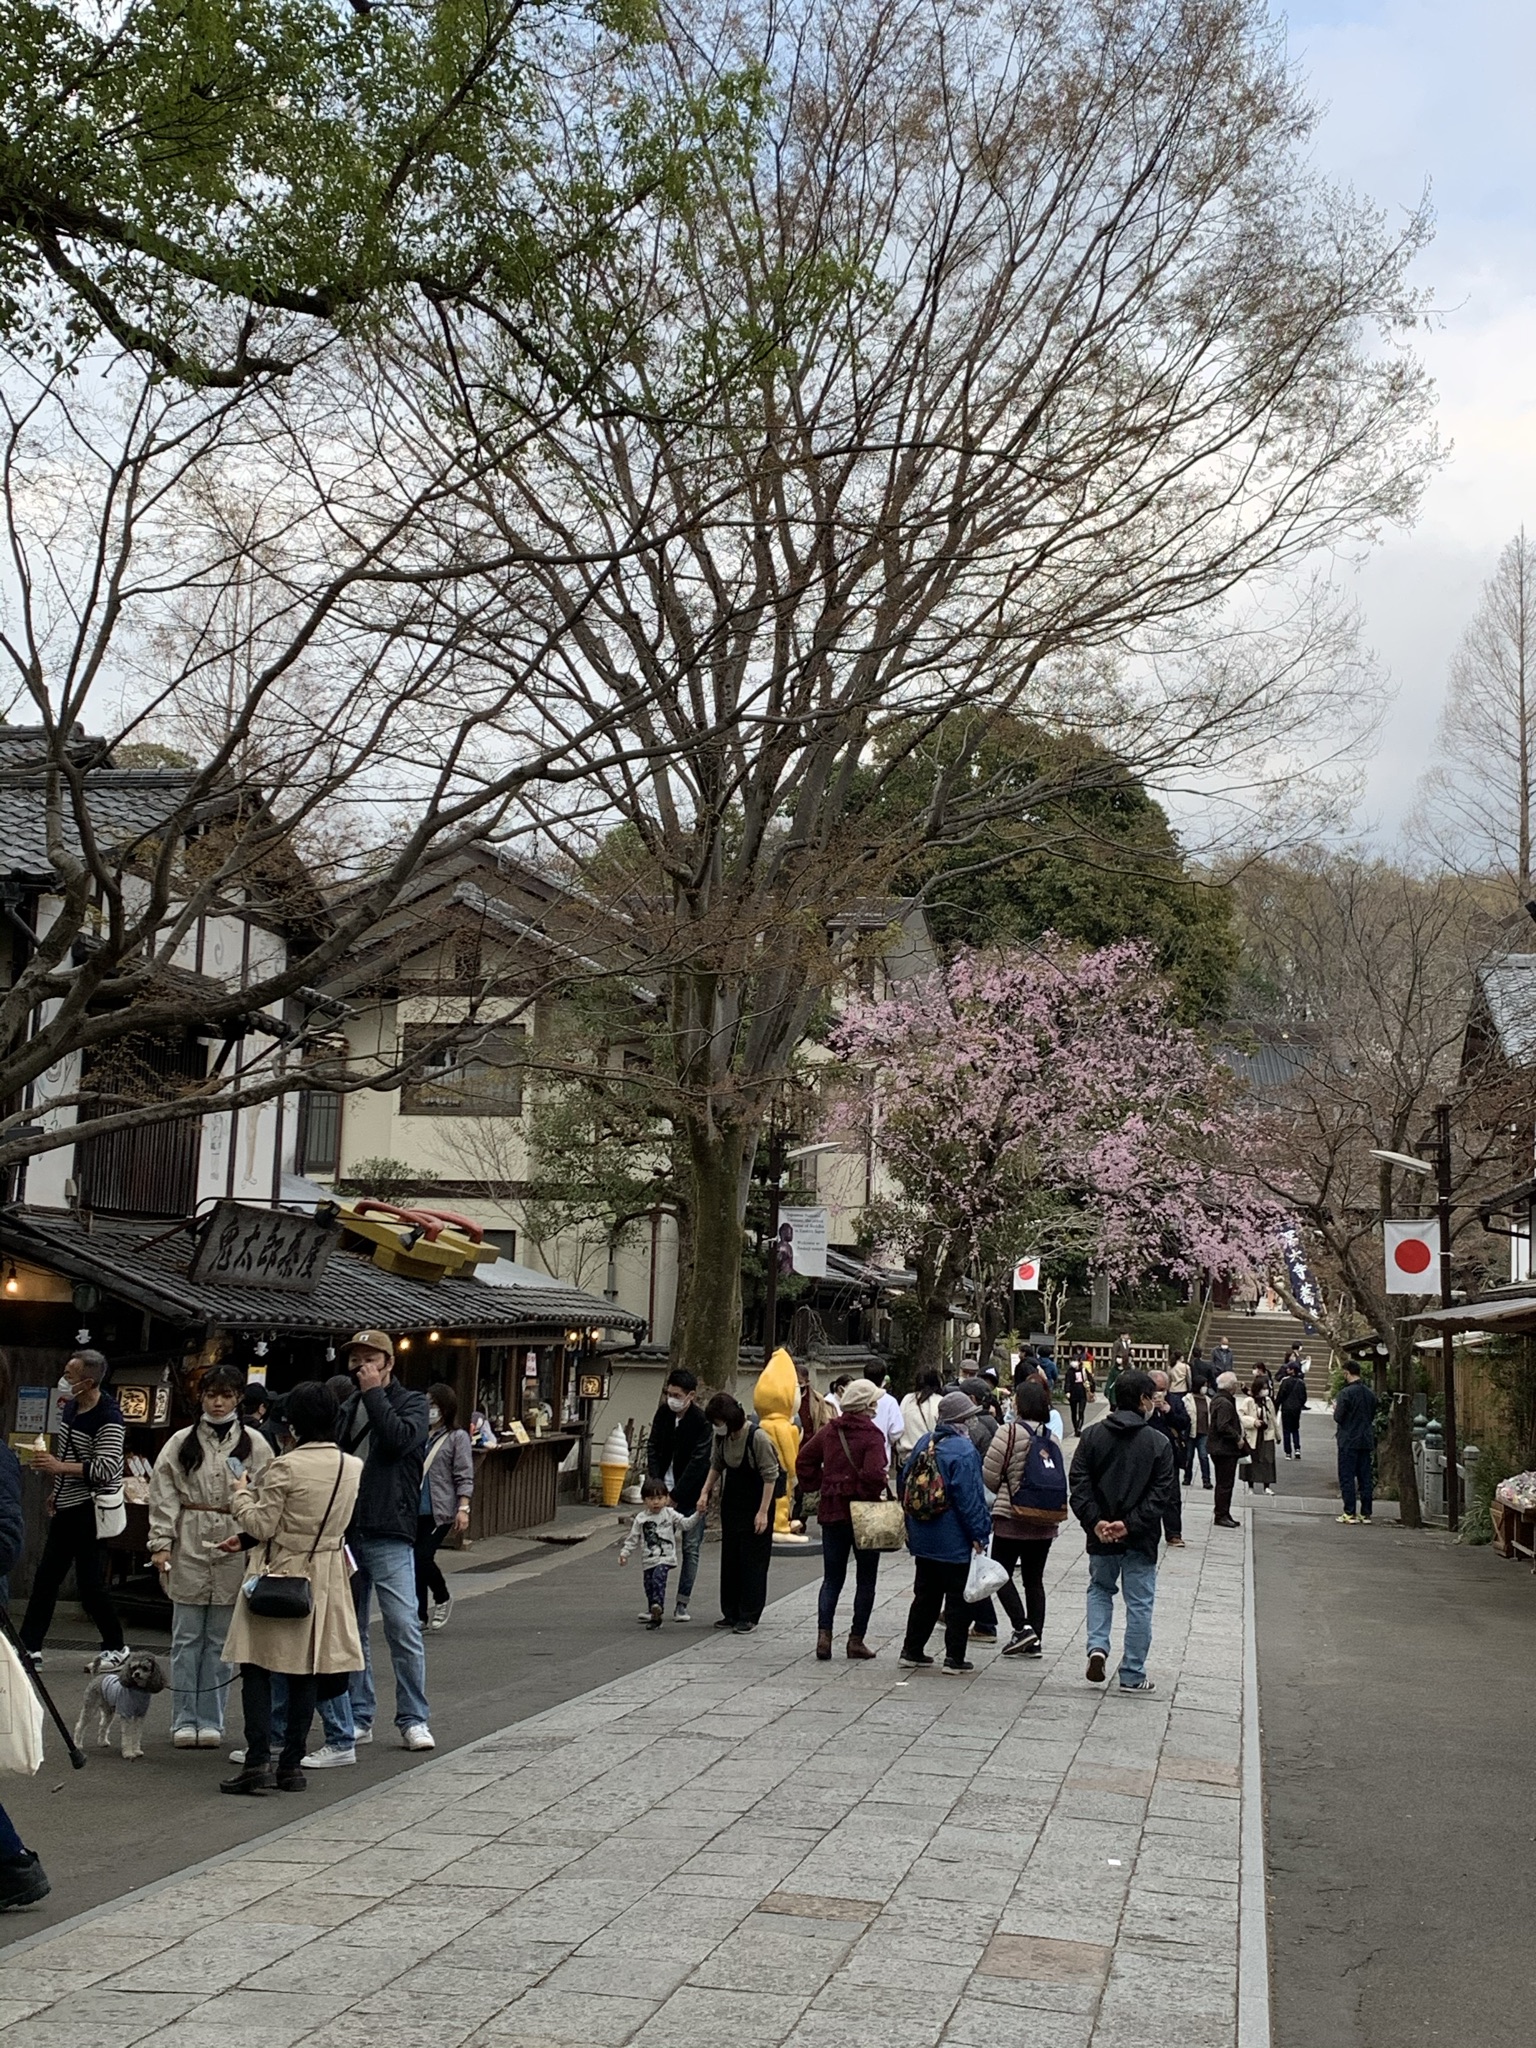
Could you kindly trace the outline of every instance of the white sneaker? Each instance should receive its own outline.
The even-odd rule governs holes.
[[[172,1737],[173,1746],[179,1749],[192,1749],[198,1747],[198,1735],[195,1728],[180,1728],[173,1730]]]
[[[357,1759],[353,1746],[339,1746],[326,1743],[319,1750],[303,1758],[303,1767],[307,1769],[322,1770],[356,1765]]]
[[[426,1626],[429,1630],[438,1631],[446,1626],[451,1616],[453,1608],[453,1598],[451,1594],[445,1600],[436,1604],[431,1608]]]
[[[404,1748],[413,1751],[429,1751],[435,1749],[435,1742],[427,1723],[417,1723],[406,1727],[402,1732],[401,1740]]]
[[[197,1747],[204,1749],[218,1749],[223,1739],[221,1730],[216,1728],[202,1728],[197,1733]]]
[[[353,1740],[355,1746],[362,1746],[373,1743],[374,1737],[372,1724],[365,1726],[356,1726]]]
[[[686,1605],[680,1605],[675,1608],[673,1619],[676,1624],[688,1624],[692,1621],[689,1609]]]
[[[105,1650],[98,1653],[97,1657],[89,1660],[84,1668],[89,1672],[93,1668],[102,1673],[117,1671],[125,1665],[131,1653],[129,1647],[125,1646],[121,1649]]]
[[[228,1754],[228,1761],[236,1765],[243,1765],[247,1751],[243,1748],[232,1749]]]

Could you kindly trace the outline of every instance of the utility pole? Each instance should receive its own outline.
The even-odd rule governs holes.
[[[1440,1244],[1440,1293],[1442,1310],[1452,1307],[1451,1207],[1452,1199],[1450,1107],[1442,1102],[1435,1111],[1437,1185]],[[1448,1525],[1452,1533],[1459,1528],[1458,1450],[1456,1420],[1454,1342],[1449,1326],[1442,1328],[1442,1356],[1443,1360],[1445,1489]]]

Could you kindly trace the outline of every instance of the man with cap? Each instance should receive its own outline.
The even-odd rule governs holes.
[[[395,1677],[395,1718],[404,1748],[422,1751],[434,1749],[425,1684],[425,1653],[415,1585],[414,1549],[429,1421],[427,1397],[402,1385],[394,1376],[394,1345],[386,1332],[367,1330],[356,1333],[347,1347],[347,1367],[356,1390],[342,1408],[336,1433],[339,1446],[363,1460],[363,1476],[346,1538],[357,1567],[352,1582],[365,1668],[351,1677],[349,1693],[321,1703],[326,1739],[321,1750],[303,1760],[308,1768],[326,1768],[355,1763],[355,1744],[372,1742],[375,1701],[369,1630],[371,1602],[376,1591]]]
[[[943,1609],[945,1632],[944,1674],[968,1675],[974,1668],[965,1656],[972,1616],[963,1596],[972,1553],[985,1549],[992,1535],[991,1513],[982,1484],[981,1457],[966,1426],[980,1412],[968,1393],[956,1388],[941,1397],[935,1430],[918,1441],[903,1475],[904,1481],[931,1442],[944,1487],[945,1507],[938,1516],[920,1517],[909,1510],[906,1517],[907,1543],[915,1561],[914,1589],[900,1660],[903,1669],[920,1669],[933,1665],[925,1646]]]

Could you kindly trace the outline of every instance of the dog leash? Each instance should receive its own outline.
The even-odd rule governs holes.
[[[0,1630],[15,1652],[34,1689],[59,1731],[66,1745],[72,1766],[77,1770],[85,1767],[88,1760],[86,1753],[79,1747],[51,1696],[42,1682],[29,1655],[16,1633],[5,1608],[0,1605]]]

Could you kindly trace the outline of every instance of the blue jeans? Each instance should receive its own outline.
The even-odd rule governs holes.
[[[1208,1435],[1204,1432],[1191,1435],[1187,1440],[1184,1467],[1184,1483],[1192,1486],[1195,1461],[1198,1454],[1203,1485],[1208,1488],[1211,1484],[1211,1470],[1208,1449]]]
[[[675,1607],[689,1607],[691,1593],[697,1578],[705,1532],[705,1525],[702,1517],[692,1528],[683,1532],[681,1540],[681,1559]]]
[[[233,1605],[203,1606],[174,1602],[171,1637],[172,1731],[223,1730],[227,1697],[234,1669],[223,1661],[221,1653],[233,1615]]]
[[[373,1592],[377,1592],[395,1680],[396,1698],[395,1723],[401,1729],[429,1722],[423,1637],[417,1609],[414,1545],[405,1539],[352,1534],[347,1539],[358,1568],[351,1582],[364,1656],[364,1670],[351,1675],[349,1693],[319,1704],[327,1741],[338,1746],[351,1746],[358,1728],[372,1728],[376,1709],[369,1627]]]
[[[1146,1676],[1145,1666],[1152,1639],[1152,1620],[1157,1578],[1157,1558],[1141,1551],[1090,1556],[1087,1596],[1087,1649],[1109,1654],[1115,1592],[1119,1588],[1125,1603],[1125,1631],[1118,1681],[1123,1686],[1139,1685]]]
[[[1353,1515],[1356,1511],[1357,1487],[1360,1512],[1367,1518],[1371,1516],[1373,1503],[1373,1453],[1370,1446],[1357,1448],[1339,1448],[1337,1453],[1339,1482],[1345,1513]]]

